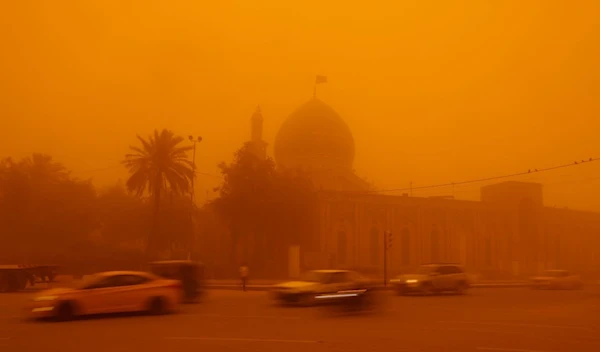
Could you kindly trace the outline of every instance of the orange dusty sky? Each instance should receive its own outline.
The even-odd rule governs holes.
[[[200,170],[198,200],[215,197],[210,189],[219,184],[217,162],[230,160],[233,152],[249,137],[249,118],[259,103],[265,116],[265,138],[271,144],[282,121],[298,106],[311,97],[315,74],[327,75],[329,83],[320,87],[319,96],[338,111],[354,132],[357,150],[356,172],[384,189],[459,181],[542,168],[600,156],[600,1],[501,0],[429,1],[304,1],[86,0],[22,0],[0,2],[0,157],[20,157],[35,152],[49,153],[81,177],[92,177],[97,186],[107,185],[126,175],[119,162],[138,133],[144,135],[156,128],[169,128],[182,135],[194,134],[203,136],[197,159]],[[547,205],[600,211],[600,161],[516,179],[545,182]],[[414,193],[422,196],[454,194],[458,198],[477,199],[480,183]]]

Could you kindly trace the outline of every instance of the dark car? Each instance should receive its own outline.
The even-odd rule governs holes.
[[[171,260],[169,261],[158,261],[150,263],[150,271],[156,275],[168,279],[173,279],[181,281],[184,293],[183,302],[196,302],[204,292],[204,266],[200,263],[188,260]]]

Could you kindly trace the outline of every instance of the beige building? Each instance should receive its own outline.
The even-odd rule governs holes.
[[[370,271],[374,274],[383,272],[383,231],[392,231],[392,245],[388,252],[388,267],[391,274],[409,270],[425,262],[460,262],[471,271],[489,278],[524,276],[548,268],[564,268],[587,273],[600,272],[600,214],[544,207],[542,185],[533,183],[506,182],[481,188],[481,201],[468,201],[449,199],[383,195],[372,192],[369,185],[354,173],[353,167],[355,147],[351,131],[339,115],[323,101],[313,98],[290,115],[280,128],[274,144],[274,156],[279,167],[301,169],[307,171],[319,191],[315,228],[300,244],[301,268],[344,267]],[[252,140],[262,152],[266,144],[260,139],[263,120],[255,115],[253,119]]]
[[[311,248],[314,252],[329,254],[331,266],[370,269],[380,273],[383,266],[383,231],[388,230],[392,232],[392,245],[388,253],[388,265],[390,272],[403,272],[427,262],[460,262],[471,271],[489,278],[498,278],[528,275],[548,268],[563,268],[586,273],[600,271],[600,214],[544,207],[542,201],[542,186],[534,183],[506,182],[482,188],[480,202],[445,199],[365,194],[344,194],[337,192],[321,192],[319,208],[319,228],[312,240],[316,247]],[[323,255],[312,255],[318,258]]]

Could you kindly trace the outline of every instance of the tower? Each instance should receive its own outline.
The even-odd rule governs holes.
[[[251,118],[251,137],[250,142],[253,147],[255,155],[261,159],[266,159],[266,149],[267,143],[263,141],[262,137],[263,125],[263,118],[260,107],[258,107],[254,113]]]

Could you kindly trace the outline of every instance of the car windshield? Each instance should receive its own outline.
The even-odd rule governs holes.
[[[544,274],[544,276],[553,277],[557,277],[566,276],[565,272],[561,271],[555,271],[549,270],[551,271],[546,271]]]
[[[322,272],[310,271],[303,274],[300,280],[302,281],[311,282],[315,282],[324,283],[328,282],[331,275],[330,273]]]
[[[93,275],[87,276],[80,282],[75,285],[76,290],[77,289],[84,289],[97,282],[102,278],[102,275],[95,274]]]
[[[417,269],[416,274],[425,275],[427,275],[434,271],[435,267],[431,266],[422,266]]]

